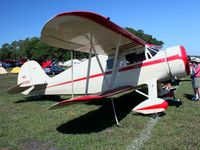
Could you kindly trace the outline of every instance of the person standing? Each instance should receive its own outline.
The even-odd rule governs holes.
[[[195,62],[194,63],[195,58],[194,57],[191,61],[190,59],[190,75],[192,86],[194,93],[194,97],[193,95],[192,100],[198,100],[199,99],[198,94],[197,92],[196,94],[195,83],[194,79],[195,75],[195,70],[197,66]]]
[[[196,93],[198,94],[198,99],[196,100],[200,100],[200,58],[196,58],[194,61],[195,65],[196,65],[194,69],[194,81]]]

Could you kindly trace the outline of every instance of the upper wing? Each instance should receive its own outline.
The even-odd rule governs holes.
[[[122,86],[124,87],[120,87],[107,91],[105,91],[105,92],[94,95],[86,95],[78,97],[73,98],[56,103],[49,107],[49,109],[53,109],[63,107],[66,105],[71,104],[77,102],[86,102],[90,101],[99,100],[105,98],[107,98],[115,96],[119,94],[127,94],[127,92],[129,92],[133,90],[133,87],[131,86]]]
[[[121,39],[120,50],[131,48],[145,47],[145,41],[144,41],[133,34],[113,23],[109,19],[94,13],[88,12],[83,12],[79,11],[77,12],[68,12],[57,15],[47,22],[43,28],[41,35],[41,39],[46,43],[52,46],[66,49],[80,51],[89,53],[91,40],[98,54],[106,55],[110,55],[114,54],[117,43],[119,38],[119,34],[121,35]]]

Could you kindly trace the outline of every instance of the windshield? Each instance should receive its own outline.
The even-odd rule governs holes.
[[[161,47],[159,46],[148,46],[146,52],[147,54],[146,55],[148,59],[152,58],[153,57],[160,51]]]

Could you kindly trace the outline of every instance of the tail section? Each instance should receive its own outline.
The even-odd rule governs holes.
[[[44,84],[48,82],[49,78],[38,63],[36,61],[30,60],[32,61],[28,61],[22,65],[21,69],[18,76],[18,82],[16,83],[21,84],[23,85],[21,86],[30,86],[40,84]]]
[[[25,94],[29,94],[34,88],[44,86],[47,84],[50,78],[48,77],[39,64],[35,61],[31,60],[32,61],[27,61],[27,62],[23,64],[18,75],[17,85],[16,85],[8,90],[7,92],[10,94],[15,94],[23,92],[21,93]]]

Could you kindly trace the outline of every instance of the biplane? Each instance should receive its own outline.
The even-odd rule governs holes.
[[[145,114],[151,114],[166,111],[168,104],[165,100],[158,97],[157,84],[172,78],[181,78],[189,74],[188,60],[184,46],[175,46],[162,50],[157,47],[147,43],[143,40],[114,23],[108,18],[92,12],[76,11],[74,12],[67,12],[57,15],[48,21],[44,26],[41,33],[41,40],[51,46],[59,48],[87,53],[89,54],[89,59],[77,65],[72,67],[53,77],[47,76],[37,62],[31,60],[26,62],[21,68],[21,70],[18,76],[18,84],[7,92],[12,94],[21,93],[28,95],[33,95],[72,94],[72,98],[67,100],[61,101],[49,107],[52,109],[58,108],[72,103],[99,100],[106,98],[111,98],[114,113],[117,124],[119,124],[116,113],[114,103],[112,97],[118,94],[123,94],[134,90],[148,98],[135,107],[132,111]],[[136,88],[141,85],[147,85],[148,90],[147,94]],[[74,97],[73,94],[83,96]]]

